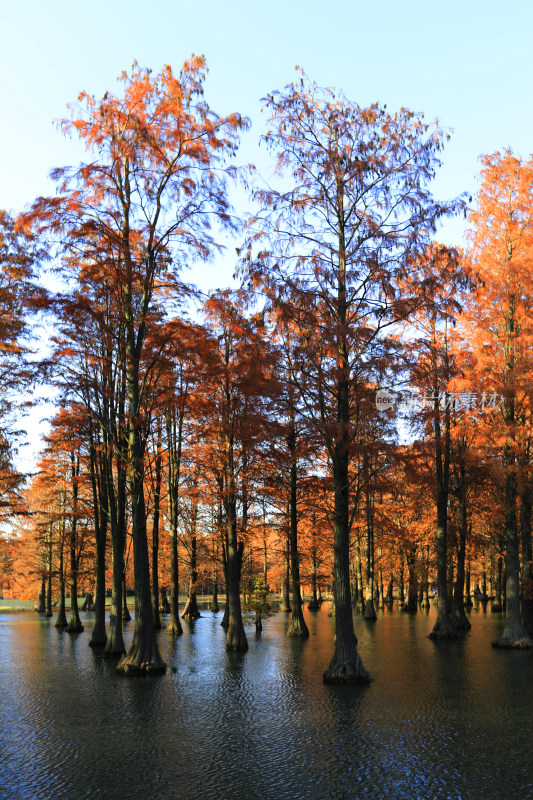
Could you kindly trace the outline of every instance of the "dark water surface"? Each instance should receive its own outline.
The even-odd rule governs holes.
[[[311,635],[305,643],[285,637],[286,620],[281,613],[267,620],[260,640],[248,626],[249,651],[243,655],[226,654],[220,615],[206,611],[194,625],[184,624],[185,634],[172,642],[163,632],[159,638],[164,659],[178,672],[150,678],[124,678],[114,674],[114,664],[99,658],[88,646],[92,615],[85,615],[86,632],[76,635],[58,632],[50,621],[31,613],[0,614],[0,800],[167,800],[182,799],[231,800],[298,798],[388,800],[492,800],[533,798],[533,651],[493,651],[489,644],[502,628],[501,616],[472,612],[472,631],[456,642],[435,643],[425,637],[432,627],[433,612],[410,617],[398,611],[382,612],[374,624],[355,619],[360,653],[374,680],[367,687],[324,687],[321,675],[331,656],[333,623],[324,604],[320,613],[306,612]],[[134,622],[126,626],[129,644]]]

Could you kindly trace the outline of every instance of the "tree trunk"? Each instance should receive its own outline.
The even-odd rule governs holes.
[[[170,615],[166,630],[168,634],[175,636],[183,634],[183,630],[180,619],[179,608],[179,572],[178,549],[179,493],[183,427],[185,409],[183,404],[178,414],[175,410],[168,411],[166,424],[167,428],[168,478],[168,494],[170,537],[171,594],[170,609]]]
[[[243,625],[240,595],[240,583],[244,544],[242,540],[238,542],[237,531],[235,474],[234,463],[234,446],[230,408],[230,389],[226,385],[227,414],[225,424],[225,507],[227,530],[227,583],[226,588],[227,596],[228,622],[226,634],[226,649],[244,651],[248,649],[248,645]],[[227,343],[226,358],[229,363],[229,343]]]
[[[399,607],[403,607],[405,601],[404,580],[404,564],[403,553],[400,556],[399,570],[398,589],[398,603]]]
[[[457,566],[452,608],[453,626],[458,629],[466,630],[470,629],[471,625],[466,614],[464,604],[464,593],[466,545],[468,525],[467,514],[467,497],[466,472],[463,451],[459,455],[459,462],[458,523],[458,535],[456,555]]]
[[[65,581],[64,558],[64,552],[63,535],[61,539],[59,551],[59,586],[60,594],[58,614],[55,624],[55,628],[68,628],[68,622],[66,617],[65,604]]]
[[[131,419],[129,476],[132,517],[132,528],[135,604],[135,628],[132,642],[128,652],[117,666],[117,671],[127,675],[156,674],[165,672],[166,666],[160,655],[155,633],[150,582],[149,564],[143,480],[144,474],[144,451],[138,423]],[[138,410],[139,404],[130,400],[130,408]],[[130,393],[135,395],[138,385],[130,386]]]
[[[416,550],[413,549],[406,552],[406,559],[408,570],[408,584],[407,603],[404,605],[402,610],[408,613],[416,613],[418,609],[417,594],[417,577],[415,568],[416,564],[415,562]]]
[[[290,598],[290,532],[287,528],[286,547],[284,557],[284,575],[281,588],[281,605],[280,610],[285,613],[290,613],[291,611],[289,596]]]
[[[393,601],[393,591],[394,577],[391,571],[390,575],[387,591],[385,598],[385,604],[390,607],[392,607]]]
[[[133,549],[135,608],[135,630],[129,651],[116,667],[119,672],[129,675],[164,673],[167,668],[161,657],[156,638],[152,605],[144,491],[145,465],[145,440],[148,430],[143,431],[143,419],[139,389],[139,373],[145,330],[143,321],[139,322],[139,329],[135,330],[132,285],[128,277],[122,288],[126,338],[126,370],[128,405],[128,460]],[[148,268],[155,271],[155,266],[150,263]],[[126,241],[129,248],[129,228]],[[149,302],[146,295],[142,302]]]
[[[317,610],[320,608],[320,604],[317,593],[317,552],[316,547],[313,543],[312,551],[312,561],[311,584],[312,597],[308,604],[308,610]],[[314,528],[313,530],[313,542],[315,537]]]
[[[117,452],[117,475],[116,494],[114,489],[111,463],[107,467],[107,480],[109,499],[112,551],[112,592],[108,634],[103,656],[111,658],[122,656],[125,652],[125,646],[123,636],[123,607],[125,600],[124,569],[124,556],[126,537],[126,478],[119,454]]]
[[[93,511],[96,551],[96,580],[95,603],[95,619],[89,646],[94,647],[104,647],[107,640],[105,614],[105,603],[106,543],[109,512],[106,487],[106,480],[103,474],[104,457],[99,464],[94,439],[92,422],[89,427],[90,443],[90,469],[93,503]]]
[[[516,476],[511,468],[512,462],[508,447],[505,453],[505,462],[508,469],[505,484],[505,533],[506,555],[506,615],[504,629],[502,635],[492,643],[493,647],[515,647],[519,648],[528,647],[533,647],[533,642],[522,623],[519,592],[520,576],[519,548],[516,513]]]
[[[159,529],[162,464],[161,450],[162,444],[162,434],[160,422],[158,423],[157,436],[157,451],[155,463],[154,507],[153,512],[152,537],[152,603],[154,626],[155,630],[160,630],[162,626],[160,617],[159,604]]]
[[[219,613],[218,592],[218,573],[217,569],[218,553],[218,541],[213,540],[212,551],[213,566],[212,579],[212,597],[209,606],[210,610],[214,613]],[[219,534],[222,526],[221,508],[219,503],[219,509],[217,523],[217,530]]]
[[[51,522],[49,529],[48,554],[48,559],[46,605],[46,617],[52,617],[53,614],[52,609],[52,579],[53,557],[53,527]]]
[[[357,593],[356,607],[359,612],[362,613],[364,609],[364,591],[362,573],[362,567],[359,538],[357,539],[356,546],[356,563],[357,585]]]
[[[288,440],[288,445],[290,460],[290,516],[289,531],[291,558],[292,595],[292,613],[287,632],[288,636],[295,636],[305,638],[309,636],[309,631],[304,618],[300,586],[297,517],[297,474],[296,451],[296,434],[294,416],[294,410],[291,405],[290,414],[290,426]]]
[[[374,537],[373,514],[373,499],[369,489],[366,494],[366,551],[365,555],[366,563],[366,592],[364,613],[363,616],[365,620],[375,620],[377,617],[374,604],[373,592],[374,584]]]
[[[190,570],[189,593],[185,608],[181,617],[190,621],[200,618],[200,614],[197,603],[197,583],[198,579],[197,566],[197,542],[196,533],[194,532],[191,538],[191,553]],[[197,509],[193,509],[193,531],[196,527],[196,518]]]
[[[71,455],[72,506],[72,515],[70,539],[70,558],[71,598],[70,617],[67,632],[72,633],[82,632],[84,629],[79,616],[78,601],[78,570],[77,541],[76,535],[77,531],[78,496],[79,454],[76,460],[73,449]]]
[[[502,600],[503,588],[503,558],[500,552],[496,560],[496,586],[495,597],[491,605],[491,613],[500,613],[503,608]]]
[[[346,244],[341,230],[339,245],[339,264],[337,310],[338,333],[337,338],[337,430],[331,454],[334,496],[334,572],[335,640],[334,653],[328,668],[323,674],[324,683],[343,683],[369,680],[369,675],[357,650],[357,640],[354,629],[350,593],[349,557],[350,537],[349,494],[349,459],[350,393],[351,389],[350,368],[346,336],[346,271],[345,258]]]

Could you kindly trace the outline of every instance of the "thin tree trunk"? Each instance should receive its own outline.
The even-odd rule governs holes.
[[[280,610],[285,613],[291,613],[290,600],[290,531],[287,526],[286,546],[284,556],[284,572],[281,590],[281,606]]]
[[[309,631],[304,618],[300,586],[299,559],[298,549],[297,492],[296,434],[294,415],[294,411],[291,403],[290,416],[290,427],[288,439],[288,446],[290,458],[290,521],[289,525],[291,560],[292,594],[292,614],[287,632],[288,636],[296,636],[304,638],[309,637]]]
[[[78,572],[77,541],[77,523],[78,501],[79,453],[76,459],[73,449],[71,452],[71,474],[72,496],[72,514],[70,538],[70,560],[71,596],[70,617],[67,631],[71,633],[83,632],[84,628],[79,617],[78,600]]]
[[[504,458],[508,470],[505,483],[505,533],[506,555],[506,614],[504,630],[501,636],[492,643],[494,647],[533,647],[533,642],[522,623],[521,616],[519,589],[520,574],[519,551],[516,511],[516,474],[511,470],[512,459],[507,447]]]
[[[312,597],[308,604],[308,610],[317,610],[320,608],[320,604],[317,593],[317,551],[315,543],[315,531],[313,527],[312,538],[313,536],[312,557],[311,588],[312,592]]]
[[[53,614],[52,609],[52,575],[53,559],[52,561],[53,553],[53,530],[52,523],[50,523],[49,531],[48,554],[48,568],[47,583],[46,606],[46,617],[52,617]]]
[[[68,622],[66,617],[65,602],[65,579],[64,556],[64,531],[60,541],[59,554],[59,587],[60,593],[58,615],[55,624],[55,628],[68,628]]]
[[[196,526],[197,506],[195,506],[192,513],[193,519],[192,521],[193,531],[191,539],[190,574],[189,589],[189,593],[185,608],[181,617],[190,621],[200,618],[200,614],[197,603],[197,583],[198,579],[197,564],[197,547]]]
[[[154,626],[155,630],[160,630],[162,626],[161,624],[159,598],[159,531],[160,509],[161,486],[162,474],[162,458],[161,454],[162,438],[161,424],[158,421],[157,436],[157,453],[155,463],[154,505],[153,509],[152,538],[152,603]]]
[[[173,409],[168,412],[166,421],[167,431],[168,475],[168,493],[170,533],[171,596],[170,607],[170,615],[166,631],[170,635],[176,636],[183,634],[179,611],[179,571],[178,548],[179,496],[179,491],[183,430],[185,407],[182,402],[178,413]]]
[[[102,468],[98,469],[98,463],[92,422],[89,427],[90,443],[90,472],[93,502],[93,513],[95,533],[96,556],[95,620],[89,644],[92,647],[104,647],[107,640],[105,616],[105,578],[106,566],[105,562],[108,514],[109,513],[105,480],[102,475]]]
[[[375,608],[373,595],[374,583],[374,536],[373,513],[373,497],[369,488],[366,493],[366,550],[365,554],[366,566],[366,590],[365,605],[363,617],[367,620],[375,620],[377,617]]]
[[[468,524],[467,515],[467,497],[466,474],[464,458],[461,452],[459,467],[459,481],[460,479],[458,502],[459,500],[459,517],[457,551],[457,566],[452,609],[453,621],[454,627],[464,630],[470,629],[471,625],[466,614],[464,604],[465,561],[466,555],[466,544]]]

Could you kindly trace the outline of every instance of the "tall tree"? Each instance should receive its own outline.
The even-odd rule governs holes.
[[[204,57],[190,57],[177,78],[168,65],[156,76],[134,64],[130,75],[123,73],[124,92],[121,97],[108,93],[99,101],[83,92],[79,97],[84,115],[63,122],[64,131],[78,134],[95,159],[74,170],[65,167],[52,173],[59,182],[59,195],[51,199],[39,198],[26,220],[61,235],[63,244],[72,251],[79,242],[95,241],[95,247],[113,256],[102,274],[100,258],[93,259],[93,270],[114,287],[116,308],[124,330],[127,401],[128,480],[131,507],[135,584],[135,630],[130,650],[117,668],[126,674],[155,673],[166,670],[156,642],[151,599],[144,484],[145,450],[151,421],[143,403],[158,360],[146,359],[147,342],[154,336],[162,316],[161,301],[164,296],[180,302],[187,290],[177,277],[180,267],[192,258],[207,258],[218,249],[211,227],[214,219],[224,228],[235,229],[227,194],[227,178],[237,174],[236,169],[227,167],[226,160],[236,152],[239,130],[248,124],[238,113],[223,118],[211,111],[202,96],[206,69]],[[165,340],[159,342],[155,354],[165,348]]]
[[[257,217],[255,239],[268,242],[265,249],[256,256],[252,241],[246,255],[253,281],[266,285],[270,293],[284,296],[287,303],[294,302],[294,323],[307,345],[302,366],[302,391],[329,456],[333,478],[334,513],[335,652],[324,677],[324,682],[348,682],[369,679],[357,651],[350,599],[349,535],[351,522],[350,499],[350,466],[354,451],[357,388],[368,383],[385,329],[408,315],[419,302],[423,276],[412,258],[434,230],[438,218],[453,209],[453,204],[435,203],[427,186],[436,169],[444,134],[424,122],[421,116],[404,109],[393,115],[377,104],[364,109],[330,89],[320,89],[302,73],[300,81],[268,96],[265,101],[271,113],[271,128],[265,139],[277,156],[278,171],[288,176],[283,186],[256,193],[263,210]]]
[[[509,151],[483,157],[482,185],[478,194],[476,208],[471,215],[472,226],[470,257],[480,282],[465,315],[470,340],[473,344],[480,389],[489,397],[494,393],[500,405],[482,417],[489,427],[489,441],[497,443],[502,471],[501,482],[505,513],[506,620],[502,635],[494,642],[494,646],[511,647],[533,646],[532,641],[522,623],[520,604],[520,544],[518,514],[519,485],[527,485],[531,468],[528,456],[524,457],[531,434],[531,411],[533,399],[531,376],[533,372],[533,302],[531,292],[533,269],[533,160],[524,161]],[[526,536],[526,569],[529,573],[531,538],[529,531],[529,543]]]

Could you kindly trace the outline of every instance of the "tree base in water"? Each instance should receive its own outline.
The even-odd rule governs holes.
[[[242,624],[230,623],[227,628],[226,641],[226,649],[237,651],[246,651],[248,648],[248,642]]]
[[[156,662],[148,660],[143,662],[137,663],[125,657],[120,661],[116,668],[117,672],[124,675],[131,676],[162,674],[166,672],[166,665],[163,661]]]
[[[172,612],[166,629],[166,633],[170,635],[174,635],[178,636],[183,634],[183,629],[179,617],[175,618]]]
[[[181,616],[182,619],[193,620],[200,618],[201,616],[200,612],[197,605],[196,597],[188,599],[186,606]]]
[[[519,649],[533,648],[533,640],[527,636],[517,639],[512,639],[508,637],[500,637],[492,642],[492,648],[508,649],[512,648]]]
[[[69,633],[79,633],[84,631],[84,626],[80,623],[82,622],[71,622],[65,630]]]
[[[354,659],[342,661],[338,659],[334,656],[328,668],[323,674],[323,684],[343,684],[367,682],[370,680],[369,674],[365,668],[359,655],[360,654],[356,654]]]
[[[304,620],[297,617],[295,617],[294,613],[287,630],[287,635],[292,637],[296,637],[305,638],[309,637],[309,631],[306,624]]]
[[[319,610],[320,606],[320,602],[317,600],[310,600],[308,603],[308,610]]]
[[[470,630],[471,624],[468,618],[464,609],[456,609],[452,611],[452,615],[453,627],[457,630],[461,630],[465,631]]]
[[[458,635],[457,631],[454,627],[450,619],[437,619],[433,629],[428,637],[437,640],[456,639]]]
[[[102,635],[98,634],[98,635],[93,634],[89,642],[89,646],[93,648],[105,647],[107,640],[107,635],[104,630]]]
[[[363,618],[366,620],[376,620],[377,616],[373,600],[366,600],[365,606],[363,614]]]

